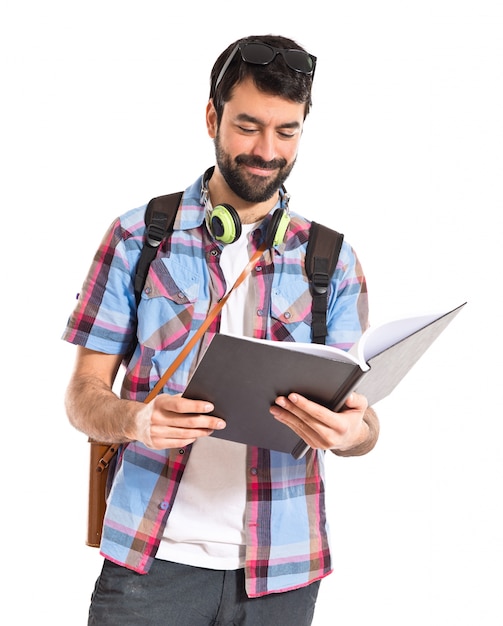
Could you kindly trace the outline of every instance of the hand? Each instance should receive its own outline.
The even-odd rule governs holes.
[[[317,449],[332,449],[341,452],[345,452],[357,447],[366,442],[369,437],[369,426],[364,418],[368,405],[366,398],[360,394],[352,393],[347,399],[343,410],[336,413],[298,394],[292,393],[287,397],[281,396],[277,398],[271,412],[277,420],[287,425],[293,430],[311,447]]]
[[[143,406],[137,414],[135,420],[135,434],[133,438],[143,443],[148,447],[154,449],[164,449],[174,447],[183,447],[192,443],[198,438],[211,435],[213,431],[225,428],[225,421],[217,417],[204,415],[213,410],[214,406],[210,402],[185,399],[178,395],[160,394],[153,401]]]

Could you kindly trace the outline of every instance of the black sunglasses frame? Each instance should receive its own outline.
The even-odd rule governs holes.
[[[273,62],[277,55],[281,54],[287,66],[294,71],[314,77],[317,58],[313,55],[302,50],[294,49],[290,49],[276,48],[268,44],[258,41],[247,41],[238,43],[234,48],[225,62],[215,82],[214,90],[216,90],[237,52],[241,52],[241,57],[244,62],[251,63],[257,65],[267,65]],[[273,53],[269,61],[259,61],[251,59],[244,50],[248,45],[261,46]],[[312,69],[308,71],[303,70],[290,61],[287,54],[292,53],[300,53],[305,55],[310,61],[312,65]]]

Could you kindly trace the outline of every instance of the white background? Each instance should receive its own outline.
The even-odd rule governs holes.
[[[503,24],[500,0],[373,0],[290,2],[216,0],[212,2],[3,0],[0,12],[2,276],[3,349],[2,370],[2,510],[3,612],[11,624],[85,624],[89,596],[102,561],[97,550],[85,546],[88,444],[85,436],[71,428],[64,413],[63,395],[76,350],[59,339],[102,232],[116,215],[155,196],[184,188],[213,162],[213,144],[206,134],[204,119],[211,67],[218,54],[239,36],[273,32],[293,37],[318,57],[312,113],[307,120],[298,162],[287,185],[294,209],[341,231],[357,250],[368,278],[373,324],[406,314],[448,308],[468,300],[467,306],[391,396],[377,407],[382,423],[381,439],[373,454],[357,459],[329,458],[327,473],[335,571],[322,585],[314,626],[385,624],[389,626],[494,626],[503,624],[501,564],[503,556],[501,490],[503,464],[501,414],[501,270],[503,139]]]

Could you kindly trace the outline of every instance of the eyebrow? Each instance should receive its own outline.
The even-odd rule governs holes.
[[[261,120],[255,117],[245,113],[241,113],[236,116],[235,120],[238,122],[246,122],[262,126],[266,125]],[[300,129],[301,124],[295,120],[291,122],[286,122],[278,125],[278,129],[279,128]]]

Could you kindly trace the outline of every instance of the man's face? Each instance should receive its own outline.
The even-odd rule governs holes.
[[[225,104],[220,125],[216,125],[216,115],[210,103],[207,114],[208,128],[210,136],[214,137],[217,166],[230,189],[239,197],[250,203],[258,203],[268,201],[285,181],[293,168],[302,131],[305,108],[304,104],[298,103],[259,91],[249,79],[235,86],[231,99]]]

